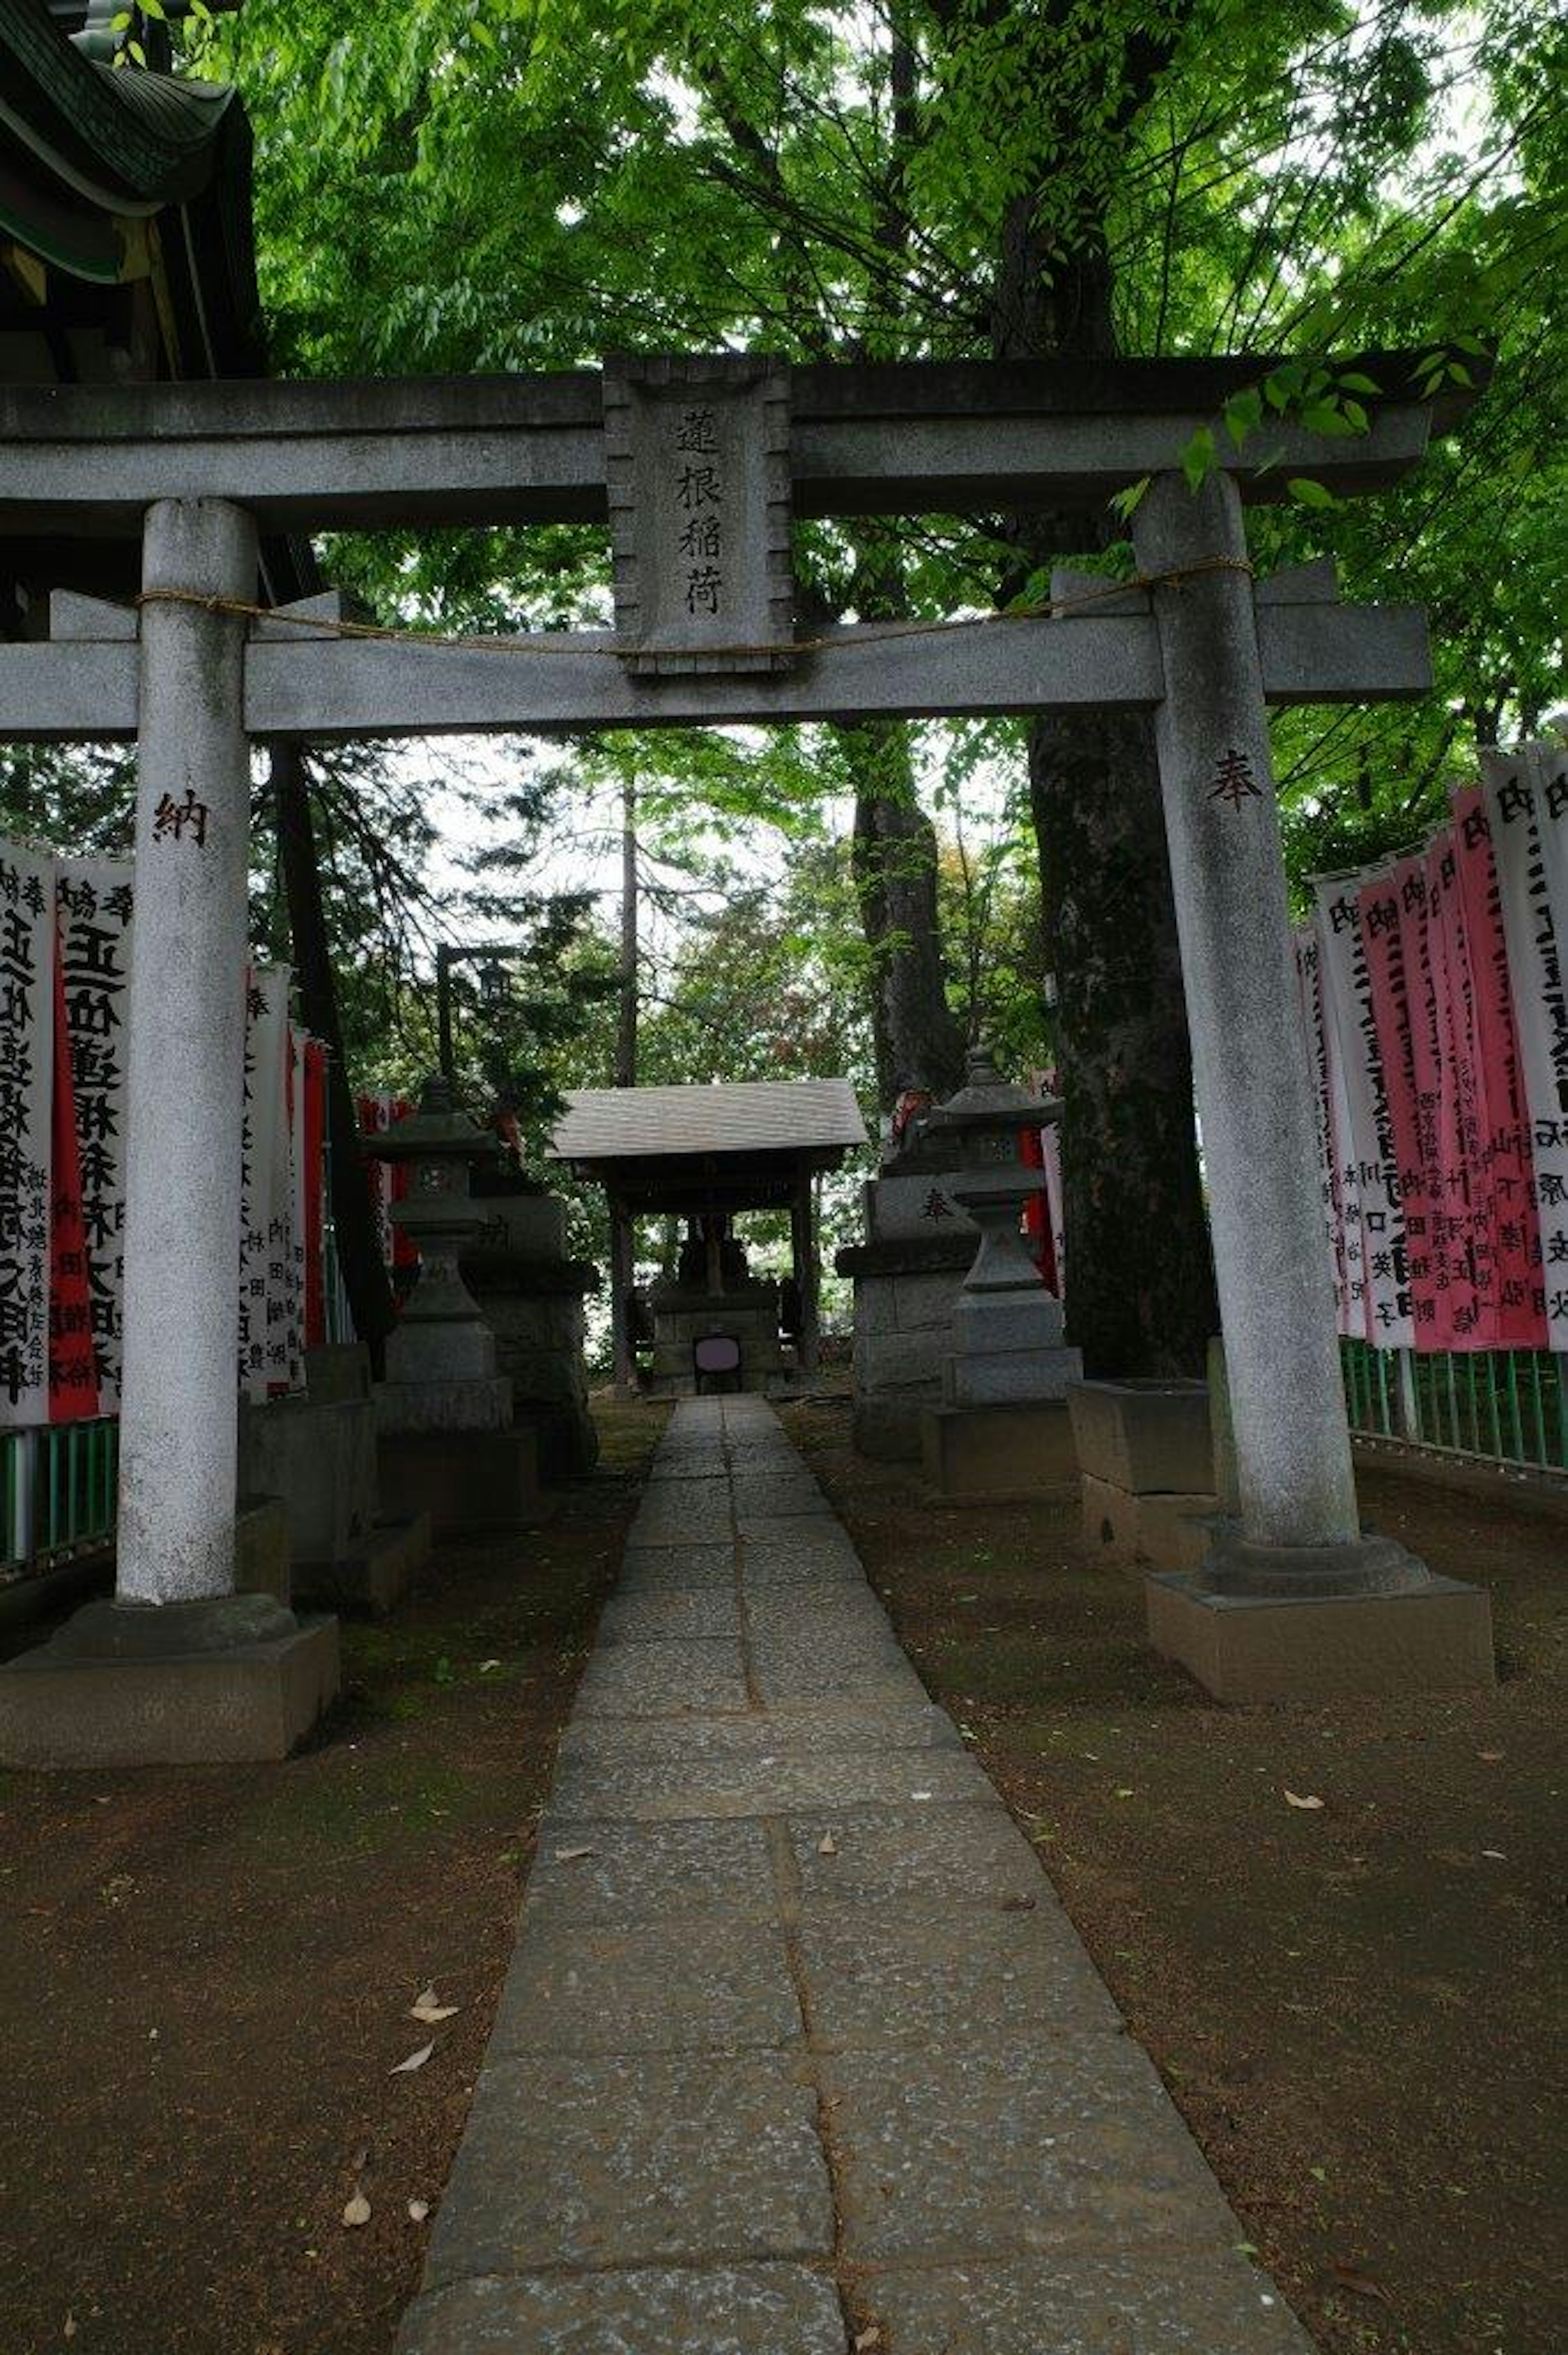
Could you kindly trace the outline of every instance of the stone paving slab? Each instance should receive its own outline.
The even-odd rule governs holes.
[[[742,1578],[743,1588],[748,1594],[774,1588],[806,1586],[821,1589],[842,1584],[859,1588],[864,1586],[864,1573],[852,1550],[819,1556],[805,1548],[773,1547],[746,1549]]]
[[[669,1716],[686,1711],[743,1710],[747,1703],[738,1643],[733,1640],[678,1639],[657,1643],[618,1644],[597,1647],[580,1685],[575,1709],[583,1715]]]
[[[628,1545],[619,1591],[622,1594],[667,1588],[717,1587],[733,1593],[735,1582],[735,1553],[732,1542],[718,1544]]]
[[[754,1816],[781,1817],[874,1804],[894,1807],[988,1799],[990,1787],[978,1766],[963,1751],[930,1749],[912,1752],[832,1753],[812,1757],[710,1760],[701,1764],[679,1760],[630,1764],[575,1755],[560,1764],[554,1797],[562,1813],[651,1823]]]
[[[538,1917],[567,1924],[625,1923],[727,1913],[777,1916],[777,1893],[766,1828],[758,1817],[648,1824],[568,1816],[551,1806],[540,1825],[535,1857],[529,1875],[525,1921]]]
[[[1311,2345],[1269,2279],[1242,2258],[1227,2253],[1163,2256],[1156,2268],[1141,2250],[1136,2254],[1076,2253],[1071,2261],[1037,2259],[869,2275],[860,2286],[894,2355],[1311,2355]]]
[[[671,1483],[668,1490],[644,1504],[630,1525],[630,1540],[632,1544],[654,1544],[721,1543],[733,1535],[730,1503],[727,1489],[715,1499],[691,1497],[685,1493],[700,1485],[693,1482]]]
[[[1114,2247],[1163,2241],[1222,2251],[1243,2236],[1217,2186],[1141,2050],[1128,2038],[1097,2034],[1085,2041],[1033,2039],[948,2054],[845,2053],[822,2062],[844,2164],[839,2198],[848,2255],[853,2263],[1038,2253],[1085,2243]]]
[[[1059,1906],[1033,1852],[987,1784],[977,1803],[961,1806],[915,1804],[894,1807],[826,1807],[788,1826],[802,1903],[819,1907],[853,1906],[862,1912],[879,1910],[898,1920],[948,1913],[956,1907],[1031,1907],[1043,1918]],[[833,1847],[824,1854],[821,1842],[830,1837]]]
[[[844,1700],[782,1716],[773,1711],[739,1716],[690,1716],[675,1720],[587,1718],[574,1720],[564,1732],[557,1755],[563,1761],[581,1758],[630,1764],[688,1762],[696,1764],[725,1759],[809,1758],[840,1752],[964,1749],[952,1720],[922,1693],[876,1704],[868,1700]]]
[[[719,2254],[727,2260],[827,2257],[833,2248],[833,2213],[829,2175],[816,2127],[817,2097],[798,2060],[761,2053],[728,2059],[639,2054],[601,2059],[488,2058],[431,2239],[426,2275],[429,2286],[468,2277],[631,2264],[708,2264]]]
[[[780,1710],[859,1695],[882,1699],[903,1693],[912,1698],[924,1689],[907,1660],[895,1649],[855,1647],[835,1642],[832,1630],[824,1630],[818,1645],[804,1637],[799,1640],[759,1640],[751,1649],[754,1681],[765,1705]]]
[[[733,1485],[736,1514],[743,1521],[777,1517],[792,1520],[803,1516],[831,1516],[831,1507],[822,1490],[813,1482],[796,1481],[786,1476],[769,1477],[752,1476],[736,1477]]]
[[[845,2355],[845,2329],[832,2275],[775,2264],[727,2267],[715,2272],[642,2268],[613,2273],[458,2282],[421,2300],[399,2345],[400,2355],[673,2355],[689,2350],[706,2355]]]
[[[715,2053],[799,2045],[803,2023],[782,1933],[776,1921],[718,1917],[696,1922],[690,1918],[593,1927],[531,1907],[502,1997],[491,2042],[493,2051],[556,2055],[689,2051]]]
[[[1128,2033],[1028,1842],[896,1644],[851,1544],[761,1400],[724,1398],[676,1410],[563,1741],[495,2030],[399,2355],[851,2355],[846,2314],[878,2322],[877,2355],[1309,2355],[1278,2293],[1235,2253],[1243,2233],[1150,2063]]]
[[[1028,1913],[966,1911],[942,1920],[889,1921],[878,1913],[840,1907],[826,1916],[810,1913],[799,1928],[801,1959],[811,1998],[811,2033],[823,2047],[885,2051],[907,2049],[946,2052],[1040,2034],[1125,2033],[1122,2019],[1097,1974],[1065,1966],[1063,1950]]]
[[[599,1640],[606,1643],[641,1642],[694,1638],[722,1639],[738,1644],[740,1632],[739,1604],[732,1585],[729,1592],[719,1586],[661,1588],[614,1594],[606,1605],[599,1623]]]

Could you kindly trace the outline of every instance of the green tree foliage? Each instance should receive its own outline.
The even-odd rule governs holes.
[[[243,87],[256,120],[264,288],[282,366],[322,374],[575,367],[609,348],[765,345],[798,358],[1258,352],[1258,377],[1188,453],[1195,476],[1234,438],[1261,449],[1279,416],[1353,437],[1389,387],[1375,366],[1328,368],[1324,354],[1398,346],[1433,356],[1422,383],[1441,393],[1492,377],[1467,423],[1398,494],[1340,507],[1311,480],[1281,482],[1279,506],[1254,517],[1260,565],[1337,551],[1348,596],[1425,602],[1437,646],[1435,693],[1402,709],[1284,714],[1277,725],[1290,857],[1298,872],[1378,852],[1430,825],[1473,738],[1531,726],[1563,694],[1564,335],[1557,294],[1565,255],[1568,34],[1535,0],[777,0],[749,12],[646,0],[408,0],[399,11],[345,14],[317,0],[257,0],[198,38]],[[1035,731],[1029,752],[1066,1047],[1084,1070],[1084,1134],[1109,1140],[1130,1080],[1118,1007],[1171,994],[1169,962],[1089,971],[1084,924],[1104,939],[1113,902],[1132,935],[1159,926],[1145,750],[1062,727]],[[894,578],[874,581],[866,535],[821,525],[800,536],[808,618],[892,609],[919,617],[1039,596],[1053,556],[1122,564],[1126,507],[1096,519],[975,517],[901,536]],[[603,618],[607,583],[601,538],[564,531],[344,543],[333,562],[378,605],[446,626]],[[688,746],[654,740],[634,751],[641,789],[686,814],[718,787]],[[960,927],[945,975],[961,1018],[983,1004],[966,901],[950,890],[958,829],[948,812],[942,903]],[[823,738],[817,763],[875,801],[855,743]],[[916,830],[918,745],[895,798]],[[862,836],[861,909],[883,884]],[[1171,1046],[1168,1029],[1132,1050],[1135,1063]]]

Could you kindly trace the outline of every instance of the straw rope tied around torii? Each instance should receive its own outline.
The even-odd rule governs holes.
[[[556,655],[560,640],[545,633],[510,636],[452,635],[291,611],[196,591],[160,587],[140,591],[133,602],[138,608],[159,603],[189,605],[210,613],[293,627],[314,637],[324,636],[508,655]],[[1255,581],[1256,570],[1248,559],[1222,554],[1107,581],[1102,589],[1022,602],[998,611],[886,624],[861,624],[860,634],[884,644],[1012,623],[1057,618],[1156,588],[1175,587],[1213,572],[1238,572]],[[705,645],[704,653],[718,657],[776,654],[774,644],[758,642]],[[792,641],[789,651],[800,655],[833,651],[843,640],[820,634]],[[627,649],[619,645],[579,640],[580,652],[614,661],[622,659]],[[662,650],[641,647],[643,655]]]

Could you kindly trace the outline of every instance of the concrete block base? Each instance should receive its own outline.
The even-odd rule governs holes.
[[[543,1518],[535,1434],[529,1429],[407,1432],[383,1436],[378,1452],[379,1487],[383,1510],[389,1518],[410,1518],[427,1513],[434,1538],[514,1529],[532,1525]]]
[[[1118,1568],[1163,1572],[1196,1571],[1210,1553],[1213,1539],[1212,1521],[1219,1508],[1213,1496],[1158,1492],[1136,1494],[1085,1473],[1081,1479],[1083,1534],[1097,1559]]]
[[[1065,1402],[1050,1400],[1009,1404],[927,1407],[921,1414],[922,1456],[926,1484],[945,1497],[979,1502],[1028,1497],[1057,1489],[1075,1480],[1077,1467]]]
[[[1496,1681],[1489,1596],[1485,1590],[1435,1574],[1409,1591],[1375,1595],[1258,1599],[1204,1592],[1192,1572],[1150,1576],[1145,1584],[1150,1641],[1156,1650],[1183,1666],[1217,1700],[1241,1706],[1411,1694],[1490,1686]]]
[[[130,1614],[147,1633],[118,1646],[111,1624],[126,1616],[126,1606],[91,1603],[47,1644],[0,1668],[0,1762],[14,1767],[83,1769],[281,1761],[307,1735],[339,1690],[339,1628],[331,1617],[298,1621],[261,1596],[234,1598],[234,1642],[204,1642],[198,1628],[182,1650],[184,1616],[201,1606],[132,1607]]]
[[[1215,1489],[1208,1385],[1196,1380],[1086,1380],[1070,1386],[1068,1399],[1080,1465],[1086,1476],[1127,1492],[1210,1494]]]
[[[429,1512],[421,1512],[403,1519],[377,1522],[363,1548],[336,1561],[302,1561],[294,1566],[293,1581],[296,1597],[316,1607],[353,1615],[385,1616],[418,1577],[429,1559],[432,1535]]]

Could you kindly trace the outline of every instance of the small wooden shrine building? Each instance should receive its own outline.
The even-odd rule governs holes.
[[[813,1178],[869,1140],[853,1092],[844,1079],[577,1090],[569,1092],[549,1147],[551,1156],[607,1189],[611,1233],[611,1297],[617,1386],[626,1391],[636,1386],[634,1306],[635,1227],[640,1217],[674,1217],[687,1223],[676,1279],[652,1287],[652,1387],[662,1395],[677,1395],[694,1387],[694,1351],[697,1340],[715,1334],[732,1337],[739,1346],[741,1387],[762,1391],[779,1383],[791,1369],[810,1374],[817,1365],[819,1267]],[[739,1213],[788,1209],[791,1218],[792,1273],[786,1286],[753,1278],[732,1222]]]

